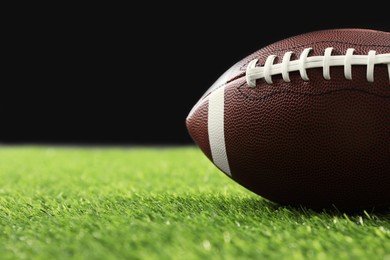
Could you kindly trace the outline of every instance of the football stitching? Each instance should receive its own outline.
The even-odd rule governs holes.
[[[352,80],[352,65],[363,65],[367,66],[366,73],[367,82],[374,82],[374,69],[375,65],[386,64],[390,72],[390,53],[382,54],[376,54],[376,51],[372,50],[368,51],[368,55],[362,55],[354,54],[355,48],[348,48],[345,55],[332,55],[334,47],[327,47],[325,51],[324,55],[318,55],[308,56],[312,48],[305,48],[301,53],[299,59],[291,60],[292,51],[285,52],[281,62],[277,63],[274,63],[275,55],[268,56],[264,65],[265,66],[256,66],[258,59],[251,60],[246,69],[246,78],[247,84],[251,87],[256,87],[256,80],[263,79],[269,84],[273,84],[272,77],[273,76],[281,74],[285,82],[290,82],[289,73],[298,70],[303,81],[310,81],[306,71],[315,68],[322,68],[323,72],[323,77],[326,81],[331,79],[330,72],[330,66],[344,66],[344,74],[346,79]]]
[[[287,51],[299,49],[305,47],[312,46],[319,43],[338,44],[346,44],[353,45],[353,47],[385,47],[383,48],[389,47],[388,45],[376,44],[369,45],[353,43],[345,41],[315,41],[305,44],[297,45],[293,47],[289,48],[279,48],[272,51],[276,51],[274,52],[281,51]],[[384,95],[380,95],[366,91],[362,90],[352,89],[343,89],[339,90],[332,90],[327,92],[321,93],[312,93],[314,94],[300,92],[286,91],[279,91],[276,93],[292,93],[311,96],[315,96],[329,94],[333,92],[337,92],[342,90],[359,91],[364,93],[373,95],[375,96],[388,98],[390,96]],[[230,80],[222,84],[215,88],[215,90],[224,86],[230,83],[245,77],[245,73],[247,65],[251,60],[248,56],[248,60],[238,69],[243,72],[241,73]],[[240,93],[245,97],[260,100],[263,98],[251,97],[244,93],[239,89]],[[252,56],[262,50],[257,50]],[[270,95],[266,95],[263,97],[269,97]],[[264,48],[268,48],[270,46],[265,46]],[[273,94],[272,95],[277,95]]]
[[[273,52],[286,51],[294,50],[299,48],[312,46],[315,44],[321,43],[336,44],[349,44],[354,46],[355,47],[381,47],[385,47],[383,48],[389,47],[388,45],[384,45],[374,44],[373,45],[361,44],[347,42],[339,41],[316,41],[318,42],[313,42],[305,44],[299,45],[297,45],[293,47],[288,48],[284,48],[274,49]],[[242,66],[241,65],[239,70],[241,71],[245,71],[248,64],[252,59],[248,57],[247,56],[248,61],[245,61],[245,62]],[[261,52],[261,50],[265,48],[269,48],[271,46],[267,46],[257,51],[253,54],[249,56],[251,57],[260,52]]]

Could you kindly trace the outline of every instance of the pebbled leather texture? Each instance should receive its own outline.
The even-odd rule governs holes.
[[[367,208],[386,205],[390,205],[390,86],[387,65],[375,65],[374,82],[367,82],[366,73],[367,66],[352,66],[352,80],[345,79],[343,67],[330,67],[331,80],[324,80],[321,68],[306,70],[310,81],[303,81],[298,72],[290,73],[291,83],[284,82],[281,75],[272,76],[273,84],[268,84],[262,79],[258,80],[255,88],[248,87],[245,78],[246,65],[255,58],[259,60],[258,64],[263,64],[269,55],[277,55],[274,63],[280,63],[285,52],[293,51],[292,59],[298,59],[301,52],[308,47],[313,48],[309,56],[323,55],[326,47],[334,47],[332,55],[345,55],[347,48],[355,48],[354,54],[367,55],[370,50],[375,50],[377,54],[390,53],[390,33],[370,30],[354,29],[336,29],[308,33],[288,38],[265,47],[238,62],[230,73],[230,78],[220,84],[225,87],[225,110],[224,121],[226,151],[233,180],[262,197],[283,204],[300,205],[317,208],[337,207],[343,209]],[[191,136],[208,158],[212,161],[207,133],[208,96],[204,95],[187,117],[186,124]]]

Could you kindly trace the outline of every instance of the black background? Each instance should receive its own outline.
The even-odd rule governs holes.
[[[334,28],[363,28],[390,31],[388,15],[385,8],[382,16],[377,5],[375,12],[366,11],[364,7],[340,9],[334,6],[327,10],[311,6],[305,7],[310,11],[305,11],[298,4],[274,6],[250,5],[238,2],[231,5],[220,6],[172,5],[151,3],[146,6],[94,6],[78,7],[72,6],[54,7],[48,10],[35,7],[33,12],[27,7],[12,10],[12,15],[3,23],[3,37],[0,106],[0,142],[6,144],[43,143],[70,144],[192,144],[185,127],[185,118],[194,104],[215,80],[234,63],[258,49],[283,38],[310,31]]]

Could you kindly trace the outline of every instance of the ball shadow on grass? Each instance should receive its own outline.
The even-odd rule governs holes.
[[[122,201],[134,210],[133,213],[143,215],[146,213],[153,216],[185,216],[188,218],[201,217],[243,219],[249,218],[260,221],[265,218],[288,218],[298,220],[322,217],[327,218],[339,217],[352,219],[361,217],[383,221],[390,223],[390,207],[367,210],[343,211],[335,207],[328,209],[313,209],[300,206],[282,205],[269,201],[258,196],[243,196],[225,195],[212,193],[192,194],[176,194],[164,193],[162,194],[137,194]]]

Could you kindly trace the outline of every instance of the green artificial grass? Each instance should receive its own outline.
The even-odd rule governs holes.
[[[225,176],[195,147],[135,147],[131,148],[109,147],[71,147],[19,146],[0,148],[0,259],[178,259],[182,260],[203,259],[390,259],[390,213],[364,212],[350,215],[340,212],[317,212],[307,209],[285,207],[274,204],[248,191]]]

